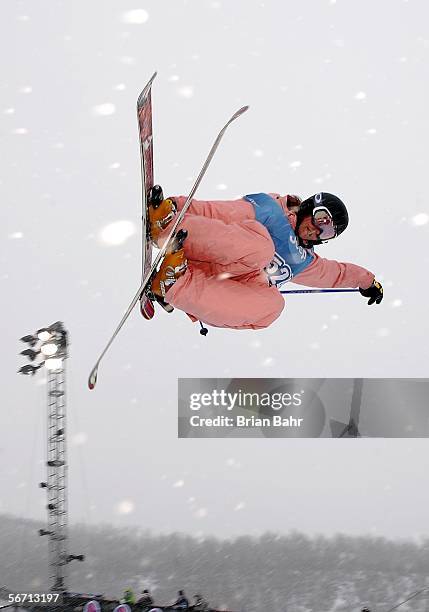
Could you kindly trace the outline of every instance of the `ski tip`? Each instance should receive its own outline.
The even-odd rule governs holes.
[[[244,113],[249,109],[249,106],[247,105],[240,108],[240,109],[235,112],[231,118],[228,123],[230,123],[236,119]]]
[[[249,109],[249,105],[246,105],[242,107],[235,113],[235,116],[238,116],[244,113]]]
[[[137,104],[138,110],[144,104],[151,89],[152,85],[153,82],[157,75],[157,74],[156,70],[138,97]]]
[[[90,390],[93,390],[94,389],[96,385],[98,372],[98,368],[94,368],[91,373],[88,380],[88,386]]]

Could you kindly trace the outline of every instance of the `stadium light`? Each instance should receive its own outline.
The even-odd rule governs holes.
[[[62,368],[63,360],[59,358],[48,358],[50,359],[46,359],[45,364],[46,369],[51,370],[61,370]]]
[[[39,368],[43,366],[52,371],[58,371],[63,369],[63,360],[68,357],[67,350],[67,333],[62,322],[58,321],[49,326],[41,328],[34,334],[28,334],[20,338],[21,341],[27,343],[31,348],[24,349],[20,354],[26,357],[32,362],[36,362],[38,357],[42,360],[37,364],[24,366],[19,369],[19,373],[26,375],[34,375]]]
[[[18,371],[18,373],[20,373],[24,375],[34,375],[37,371],[37,370],[41,368],[43,364],[43,361],[41,364],[37,365],[32,365],[30,364],[22,366]]]
[[[32,335],[27,335],[22,337],[21,336],[20,340],[25,343],[27,343],[31,346],[35,346],[35,343],[36,345],[38,341],[37,337],[36,337]]]
[[[53,356],[54,355],[58,352],[59,347],[57,343],[53,342],[48,342],[43,344],[42,343],[40,351],[44,356],[49,357]]]
[[[40,353],[40,351],[38,350],[34,350],[30,348],[28,349],[26,349],[20,352],[20,355],[22,355],[27,357],[31,360],[29,361],[34,361],[36,358]]]

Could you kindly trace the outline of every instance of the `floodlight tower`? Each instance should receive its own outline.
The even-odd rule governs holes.
[[[48,327],[40,329],[33,335],[22,336],[21,340],[31,347],[21,352],[33,362],[40,358],[39,363],[26,365],[20,368],[19,372],[25,375],[34,375],[43,365],[47,370],[47,400],[48,406],[47,415],[48,419],[47,436],[47,480],[38,485],[47,490],[48,529],[39,530],[39,536],[49,535],[49,561],[52,584],[51,591],[57,593],[66,593],[66,565],[74,559],[84,561],[83,555],[69,555],[67,526],[68,522],[67,491],[66,419],[66,410],[65,361],[68,356],[68,333],[61,322],[56,322]]]

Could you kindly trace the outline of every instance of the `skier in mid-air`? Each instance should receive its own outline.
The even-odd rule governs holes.
[[[360,266],[319,257],[314,251],[314,246],[338,237],[348,226],[348,212],[343,202],[333,194],[321,192],[302,201],[298,196],[260,193],[246,196],[235,201],[201,201],[193,200],[179,227],[186,231],[178,232],[179,239],[169,251],[152,281],[151,290],[166,309],[170,305],[187,313],[193,321],[200,320],[212,326],[239,329],[257,329],[267,327],[278,318],[284,307],[284,299],[278,290],[283,283],[289,281],[311,287],[357,288],[370,304],[379,304],[383,298],[383,289],[373,273]],[[183,196],[164,199],[161,187],[155,186],[149,195],[150,230],[152,241],[160,247],[168,235],[169,225],[186,200]]]

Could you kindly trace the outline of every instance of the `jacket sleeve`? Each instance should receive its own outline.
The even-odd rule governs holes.
[[[293,282],[311,287],[329,288],[333,287],[344,288],[358,288],[367,289],[372,283],[374,279],[374,274],[362,267],[351,263],[340,262],[319,257],[318,255],[314,254],[315,259],[306,269],[298,274],[293,278]]]

